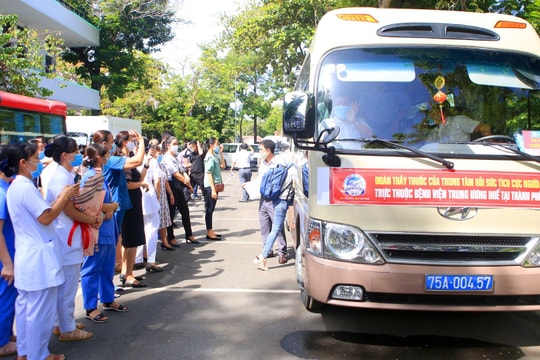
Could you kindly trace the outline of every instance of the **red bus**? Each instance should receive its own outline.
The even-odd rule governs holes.
[[[48,139],[59,134],[66,134],[66,114],[67,108],[66,104],[58,101],[39,99],[0,91],[0,144],[26,141],[34,138],[40,135],[44,136]]]

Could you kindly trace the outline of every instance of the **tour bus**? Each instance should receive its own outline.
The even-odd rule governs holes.
[[[540,310],[540,39],[528,21],[508,15],[447,11],[402,9],[348,8],[329,12],[320,21],[294,90],[284,96],[283,130],[294,142],[298,173],[292,215],[287,221],[296,245],[296,275],[304,305],[308,311],[319,311],[326,305],[362,308],[446,311],[501,311]]]
[[[41,135],[48,139],[56,135],[66,133],[66,114],[67,108],[66,104],[58,101],[39,99],[0,91],[0,144],[26,141]]]

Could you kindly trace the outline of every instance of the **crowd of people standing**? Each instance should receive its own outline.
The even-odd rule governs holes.
[[[44,141],[30,141],[0,146],[0,319],[0,357],[16,354],[18,360],[65,359],[62,354],[50,354],[48,348],[51,331],[62,341],[76,341],[89,339],[94,335],[84,329],[84,324],[75,322],[75,296],[80,282],[86,319],[98,324],[110,321],[104,311],[128,312],[128,306],[116,301],[118,287],[114,283],[114,274],[118,272],[122,287],[145,288],[146,284],[132,272],[137,262],[144,262],[148,274],[163,271],[156,261],[158,238],[164,251],[174,251],[179,245],[174,235],[174,220],[177,210],[181,217],[186,243],[199,243],[193,233],[188,202],[199,187],[204,197],[206,241],[222,241],[224,236],[213,231],[213,216],[223,184],[221,170],[224,166],[222,149],[217,139],[212,137],[201,143],[194,141],[187,143],[187,151],[179,154],[178,139],[171,133],[164,133],[161,140],[148,140],[134,130],[122,131],[115,135],[105,130],[94,132],[92,141],[82,155],[74,139],[58,135],[45,146]],[[279,240],[279,263],[286,263],[286,242]],[[271,230],[275,232],[270,220],[264,227],[263,246]],[[273,151],[269,143],[262,146],[271,158]],[[261,201],[260,212],[272,205]],[[17,336],[12,332],[16,321]]]

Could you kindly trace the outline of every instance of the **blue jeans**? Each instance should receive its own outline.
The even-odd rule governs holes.
[[[272,202],[274,209],[274,217],[272,220],[272,226],[270,232],[267,237],[264,246],[262,254],[262,258],[267,258],[270,251],[279,235],[284,233],[284,223],[286,216],[287,210],[289,205],[286,200],[279,199]]]
[[[217,201],[217,199],[213,199],[211,195],[212,195],[212,188],[210,187],[206,187],[204,188],[205,194],[204,192],[205,212],[205,221],[206,229],[209,230],[213,229],[213,213],[215,209]]]
[[[239,169],[239,178],[240,184],[243,184],[248,182],[251,181],[252,176],[252,172],[251,168],[243,168]],[[246,201],[250,198],[246,190],[242,188],[242,199]]]

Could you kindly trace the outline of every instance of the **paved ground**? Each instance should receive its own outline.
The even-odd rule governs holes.
[[[107,313],[111,320],[106,324],[94,324],[84,318],[81,298],[77,299],[76,317],[94,334],[94,338],[81,342],[61,343],[53,336],[50,345],[51,352],[66,354],[69,360],[138,359],[318,359],[412,360],[467,359],[540,359],[540,340],[539,313],[454,313],[367,311],[331,307],[321,315],[311,314],[302,307],[294,277],[294,260],[280,266],[275,259],[270,259],[270,272],[257,271],[251,259],[261,251],[261,241],[258,229],[257,202],[239,203],[240,190],[236,176],[231,179],[219,200],[215,216],[215,229],[225,237],[223,242],[211,242],[204,240],[203,202],[198,202],[190,208],[196,237],[201,240],[201,244],[184,244],[175,252],[158,251],[158,260],[164,268],[164,272],[145,275],[148,288],[140,290],[126,290],[118,300],[131,307],[128,313]],[[184,239],[182,228],[176,230],[178,240]],[[144,275],[144,270],[139,270],[135,274]]]
[[[303,310],[294,278],[294,260],[284,265],[277,264],[277,259],[271,259],[269,272],[258,271],[252,261],[253,257],[261,251],[261,243],[257,213],[258,202],[240,203],[241,192],[236,175],[227,181],[226,190],[219,199],[214,219],[216,231],[224,235],[224,242],[205,241],[204,210],[203,201],[198,201],[190,207],[194,233],[202,244],[187,244],[183,242],[180,248],[173,252],[158,250],[158,261],[165,270],[160,273],[145,274],[144,270],[135,271],[137,275],[145,275],[148,288],[125,290],[118,300],[130,307],[129,313],[105,312],[111,318],[108,324],[95,324],[84,318],[81,298],[77,299],[77,319],[86,325],[87,330],[94,332],[94,338],[83,342],[62,343],[53,337],[50,347],[52,352],[64,352],[69,359],[120,359],[143,358],[182,359],[256,359],[262,351],[266,358],[283,358],[292,357],[280,345],[285,327],[288,333],[307,328],[320,328],[307,325],[313,320],[320,322],[320,316],[308,314]],[[184,230],[180,228],[176,230],[178,241],[184,241]],[[296,318],[299,313],[303,319]]]

